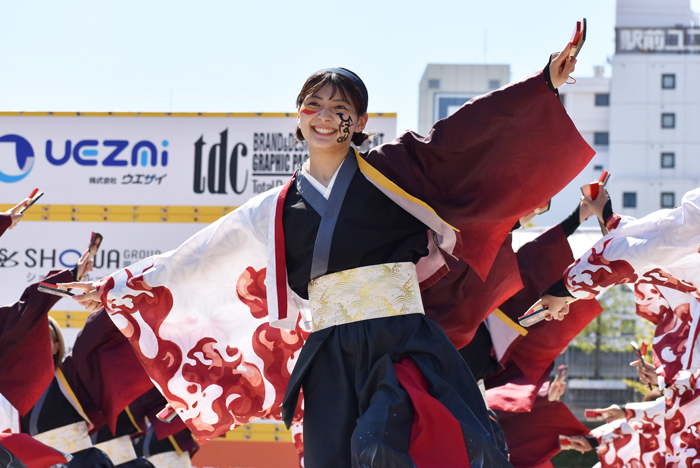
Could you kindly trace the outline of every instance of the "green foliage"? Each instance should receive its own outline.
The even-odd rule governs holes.
[[[627,386],[632,388],[643,397],[647,395],[651,391],[647,384],[642,383],[637,380],[627,379],[623,379],[623,381]]]
[[[556,468],[590,468],[599,461],[595,450],[590,451],[582,454],[579,452],[572,450],[563,450],[558,454],[552,458],[551,463]]]

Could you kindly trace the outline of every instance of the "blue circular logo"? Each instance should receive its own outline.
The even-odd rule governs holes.
[[[14,143],[14,158],[8,158],[5,145],[0,146],[0,182],[13,183],[21,180],[27,176],[32,169],[34,164],[34,152],[32,147],[28,141],[19,135],[10,134],[0,137],[0,143]],[[11,162],[8,163],[8,159],[16,161],[16,166],[20,171],[14,170],[15,165]],[[13,168],[8,170],[5,168]]]

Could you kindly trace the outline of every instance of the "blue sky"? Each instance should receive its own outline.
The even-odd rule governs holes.
[[[123,1],[117,2],[0,0],[0,111],[133,111],[266,112],[294,111],[294,99],[305,78],[320,67],[343,66],[356,71],[369,86],[371,112],[398,112],[398,131],[417,128],[418,84],[427,63],[510,63],[513,81],[544,67],[549,54],[566,45],[576,20],[586,15],[589,26],[588,38],[574,76],[591,76],[595,65],[604,64],[614,50],[615,0],[588,0],[580,2],[503,0],[481,1],[364,1],[219,1]]]

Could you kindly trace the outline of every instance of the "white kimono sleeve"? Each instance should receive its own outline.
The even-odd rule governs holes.
[[[614,285],[639,281],[661,285],[699,296],[700,274],[700,188],[685,194],[681,206],[672,210],[660,210],[636,221],[628,219],[604,237],[591,249],[566,270],[564,278],[567,288],[574,297],[582,299],[594,297]]]

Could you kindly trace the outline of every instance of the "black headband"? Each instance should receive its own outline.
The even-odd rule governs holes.
[[[366,105],[368,105],[368,93],[367,89],[365,85],[358,75],[351,71],[345,68],[326,68],[318,71],[311,76],[315,76],[322,73],[329,72],[335,73],[346,77],[352,80],[357,87],[360,91],[363,96]]]

